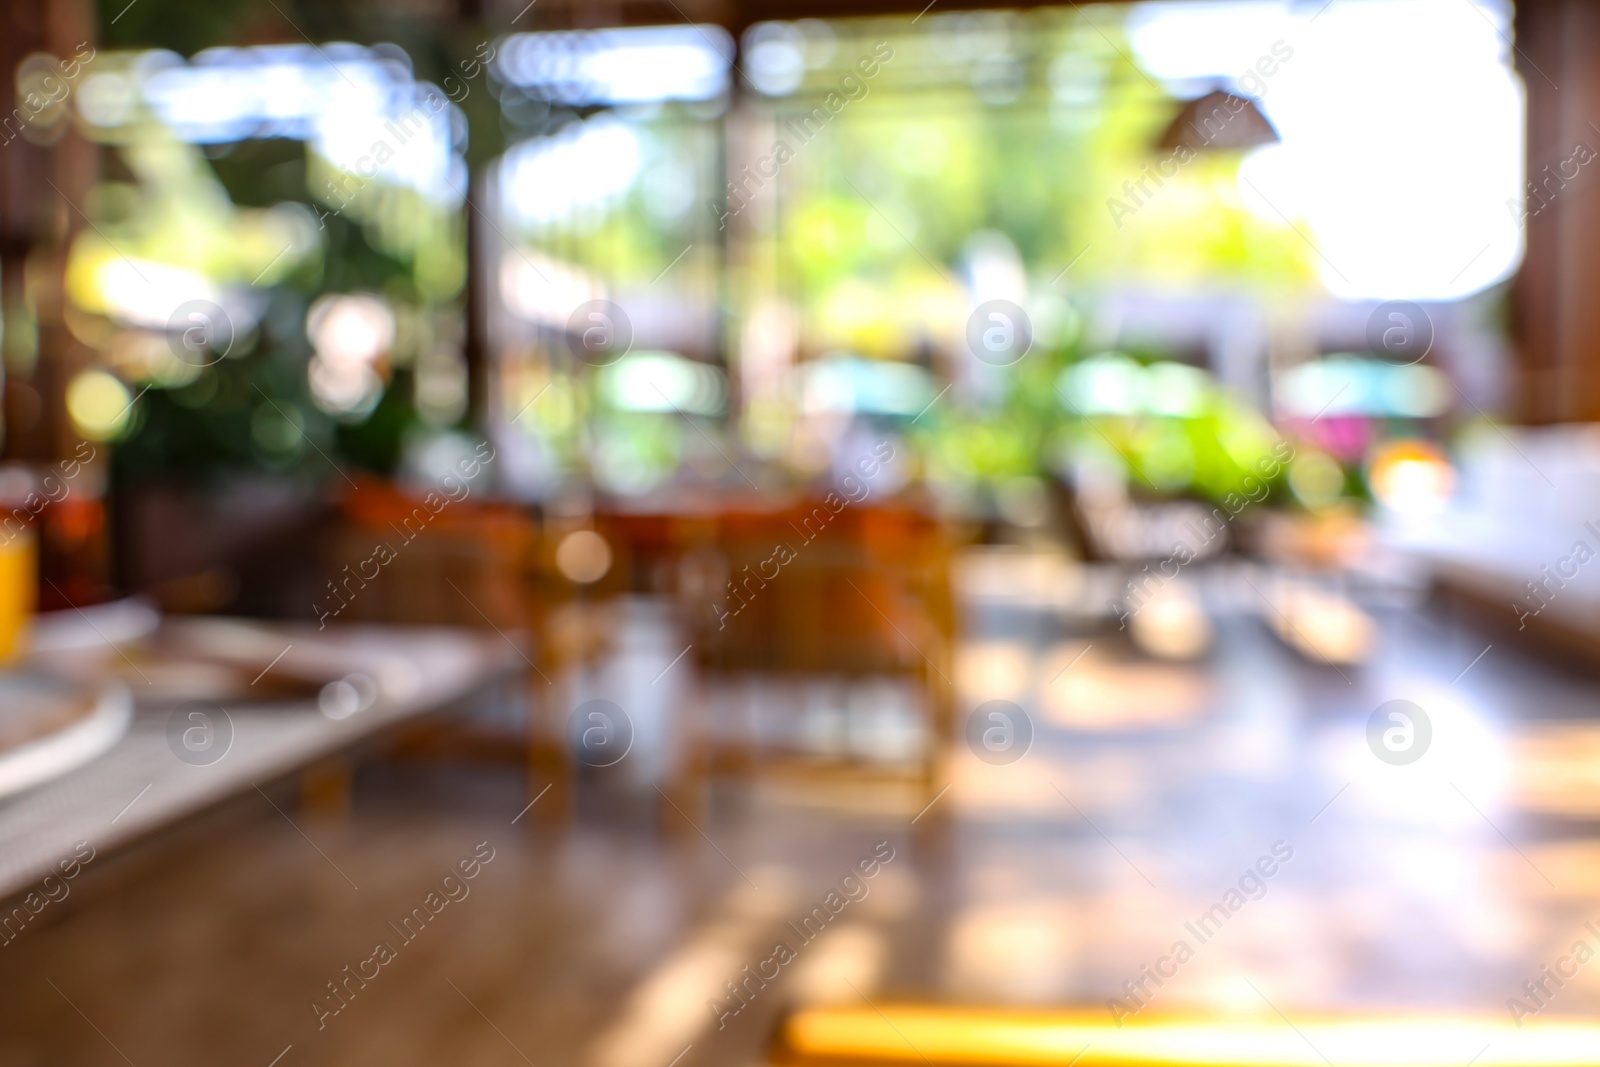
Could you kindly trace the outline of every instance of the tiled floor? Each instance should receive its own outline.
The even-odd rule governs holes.
[[[527,797],[515,770],[385,765],[363,772],[349,822],[286,821],[258,797],[235,804],[155,848],[91,863],[53,914],[0,950],[0,1065],[192,1064],[297,1065],[516,1064],[639,1067],[757,1064],[778,1012],[799,1001],[910,998],[1138,1006],[1123,989],[1185,941],[1189,956],[1161,986],[1143,980],[1150,1012],[1196,1007],[1260,1014],[1269,1026],[1325,1009],[1449,1009],[1504,1020],[1506,1042],[1517,1040],[1506,1000],[1581,939],[1600,947],[1584,920],[1600,921],[1600,728],[1590,716],[1600,684],[1530,657],[1515,638],[1477,633],[1443,612],[1388,608],[1375,660],[1342,673],[1298,660],[1247,610],[1221,616],[1215,653],[1197,665],[1151,665],[1112,630],[1074,632],[1045,617],[991,608],[975,617],[956,672],[962,710],[999,698],[1025,707],[1038,732],[1030,752],[1009,766],[979,762],[958,742],[945,794],[912,825],[923,800],[889,786],[844,791],[787,779],[718,783],[694,830],[663,837],[650,773],[585,780],[566,831],[511,824]],[[1368,716],[1390,699],[1414,700],[1432,720],[1432,748],[1411,766],[1386,765],[1367,747]],[[495,857],[408,943],[392,928],[483,841]],[[395,952],[319,1031],[316,1002],[382,940]],[[1549,1015],[1600,1010],[1600,966],[1582,969],[1550,998]],[[777,966],[779,978],[745,985],[748,1006],[734,1016],[725,983]],[[882,843],[894,852],[870,880],[843,880]],[[810,941],[795,930],[820,905],[830,920]],[[645,645],[652,675],[673,653],[665,641]],[[1246,874],[1277,849],[1270,878]],[[794,958],[772,964],[781,938]]]

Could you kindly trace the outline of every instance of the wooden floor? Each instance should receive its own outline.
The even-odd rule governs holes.
[[[1504,1021],[1507,1042],[1517,1036],[1506,1001],[1581,940],[1600,945],[1600,835],[1600,729],[1593,717],[1600,684],[1496,642],[1448,618],[1399,608],[1382,615],[1385,640],[1376,661],[1344,673],[1299,662],[1253,617],[1224,618],[1215,654],[1197,666],[1141,662],[1115,633],[1074,633],[1040,617],[993,612],[976,619],[955,679],[962,708],[1002,698],[1028,709],[1038,732],[1032,751],[1013,765],[984,764],[958,747],[941,799],[918,819],[917,799],[889,785],[850,789],[782,777],[718,783],[691,830],[663,835],[660,796],[646,774],[581,782],[570,822],[554,829],[525,816],[526,782],[514,769],[385,764],[361,772],[347,821],[319,820],[284,795],[243,799],[148,848],[96,859],[0,955],[0,1066],[203,1065],[519,1065],[591,1067],[754,1067],[786,1005],[912,997],[970,1002],[1067,1003],[1153,1012],[1194,1008],[1259,1015],[1269,1026],[1328,1009],[1453,1009]],[[1397,697],[1427,708],[1436,734],[1429,755],[1407,768],[1379,762],[1365,742],[1370,712]],[[494,857],[408,942],[394,929],[475,848]],[[1549,997],[1548,1015],[1600,1011],[1600,963]],[[1182,940],[1191,952],[1162,985],[1137,982]],[[743,1010],[724,985],[765,969],[779,977],[747,983]],[[363,967],[375,978],[348,984],[341,1010],[327,987]],[[796,928],[820,906],[829,921],[808,940]],[[879,849],[872,879],[843,880]],[[1276,849],[1271,877],[1240,880]],[[394,951],[387,964],[366,964],[381,941]],[[780,939],[793,958],[773,963]]]

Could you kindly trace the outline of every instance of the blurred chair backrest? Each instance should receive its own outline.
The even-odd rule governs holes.
[[[439,504],[443,497],[416,498],[386,484],[367,482],[347,496],[340,506],[338,524],[324,543],[324,564],[333,590],[345,603],[338,616],[341,621],[370,621],[537,630],[541,603],[534,590],[539,536],[536,522],[516,505],[463,499]],[[331,596],[328,586],[318,592]]]
[[[907,507],[852,505],[835,510],[818,501],[778,511],[725,513],[715,524],[714,547],[724,562],[727,585],[711,591],[722,603],[690,605],[702,665],[715,670],[762,670],[858,674],[921,672],[930,661],[942,671],[954,629],[950,576],[951,542],[939,522]]]

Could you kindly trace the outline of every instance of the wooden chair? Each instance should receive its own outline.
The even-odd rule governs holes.
[[[912,680],[923,709],[923,744],[916,775],[925,790],[937,789],[937,768],[953,715],[952,652],[955,624],[950,578],[952,548],[949,537],[938,521],[903,505],[850,504],[835,512],[819,501],[775,509],[730,511],[687,532],[682,557],[702,573],[680,586],[702,689],[743,676],[776,677],[790,683],[823,675],[852,681],[884,677]],[[701,721],[690,749],[695,773],[729,766],[749,769],[780,753],[763,752],[753,739],[731,747],[711,737]],[[709,703],[703,691],[695,700],[702,710]]]
[[[457,626],[495,631],[517,646],[527,661],[526,685],[530,722],[526,754],[533,793],[550,783],[565,784],[571,776],[560,723],[553,721],[560,702],[554,690],[575,642],[561,639],[559,608],[566,597],[550,559],[552,551],[535,517],[517,505],[466,498],[433,510],[420,498],[388,484],[368,480],[340,501],[337,521],[323,542],[323,570],[331,578],[321,592],[324,604],[338,609],[328,622],[361,621]],[[411,739],[410,753],[492,759],[512,754],[504,739],[458,732]],[[555,817],[565,809],[566,788],[540,805],[542,816]]]

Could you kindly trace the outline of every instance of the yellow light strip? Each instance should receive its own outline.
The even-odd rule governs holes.
[[[1120,1028],[1102,1012],[954,1008],[939,1006],[882,1005],[804,1010],[788,1017],[777,1038],[773,1062],[788,1067],[913,1064],[943,1067],[1033,1067],[1039,1065],[1093,1067],[1467,1067],[1600,1067],[1600,1024],[1572,1019],[1528,1019],[1520,1029],[1507,1017],[1308,1017],[1289,1024],[1275,1014],[1244,1020],[1219,1020],[1197,1016],[1128,1020]]]

